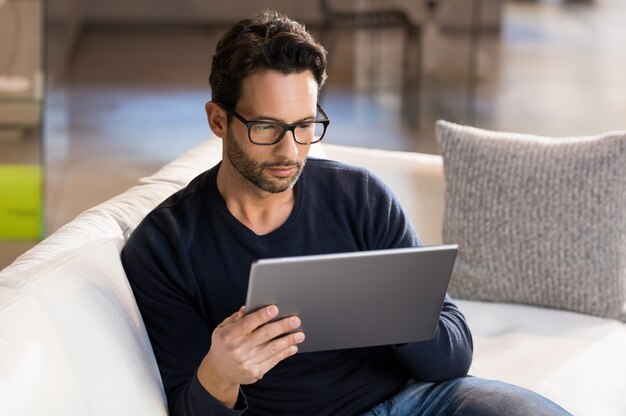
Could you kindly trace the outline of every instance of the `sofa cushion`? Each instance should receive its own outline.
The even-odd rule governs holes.
[[[618,321],[572,312],[522,305],[456,300],[457,304],[463,312],[472,331],[474,342],[474,357],[470,371],[470,375],[500,380],[524,387],[546,396],[577,416],[626,416],[626,401],[624,381],[626,370],[626,325]]]
[[[166,404],[157,367],[145,329],[118,256],[124,240],[120,238],[95,239],[79,250],[42,265],[32,274],[3,274],[0,280],[0,399],[3,414],[26,415],[62,414],[68,416],[77,415],[167,415]]]
[[[437,136],[442,148],[446,186],[446,204],[444,222],[444,241],[459,243],[460,251],[449,289],[453,296],[466,299],[523,303],[563,309],[612,318],[626,319],[626,131],[587,137],[569,138],[554,138],[488,131],[440,121],[437,125]]]

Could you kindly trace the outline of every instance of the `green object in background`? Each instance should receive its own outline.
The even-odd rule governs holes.
[[[37,165],[0,164],[0,239],[40,239],[43,233],[42,196],[42,167]]]

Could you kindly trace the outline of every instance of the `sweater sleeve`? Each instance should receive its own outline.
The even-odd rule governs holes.
[[[227,407],[212,396],[201,386],[196,374],[197,368],[210,347],[212,332],[199,310],[198,293],[189,276],[192,272],[189,267],[182,241],[176,228],[167,226],[167,222],[156,223],[149,216],[134,232],[122,251],[122,262],[147,330],[162,378],[171,416],[221,415],[228,416],[242,414],[247,408],[246,399],[241,390],[234,410]]]
[[[450,298],[446,295],[434,337],[428,341],[412,343],[392,347],[396,356],[401,364],[417,379],[422,381],[439,382],[467,375],[472,361],[473,345],[471,333],[462,314]]]
[[[412,343],[392,347],[395,354],[400,363],[418,380],[438,382],[464,376],[468,373],[472,359],[473,349],[473,343],[470,330],[463,315],[446,293],[439,320],[433,339],[428,341]],[[368,224],[365,231],[371,236],[370,243],[374,249],[412,247],[421,246],[421,242],[402,209],[398,200],[384,184],[374,176],[370,175],[367,192],[370,210]]]
[[[209,416],[213,415],[236,416],[244,414],[248,407],[247,400],[240,389],[234,409],[230,409],[220,402],[215,399],[203,388],[198,379],[195,373],[194,377],[186,384],[175,402],[174,406],[170,406],[170,411],[172,416],[184,415],[195,416]]]

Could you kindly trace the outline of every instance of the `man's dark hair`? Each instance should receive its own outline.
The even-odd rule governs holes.
[[[212,90],[213,100],[234,108],[242,95],[242,81],[248,76],[258,71],[267,69],[279,71],[286,74],[292,74],[310,70],[316,79],[319,89],[321,89],[326,79],[326,50],[312,38],[303,25],[278,12],[271,10],[265,10],[249,19],[243,20],[234,25],[218,42],[212,64],[209,80]]]

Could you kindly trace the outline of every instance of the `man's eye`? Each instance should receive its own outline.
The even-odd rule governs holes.
[[[280,128],[276,125],[272,124],[259,124],[254,127],[259,131],[264,132],[266,132],[273,131]]]

